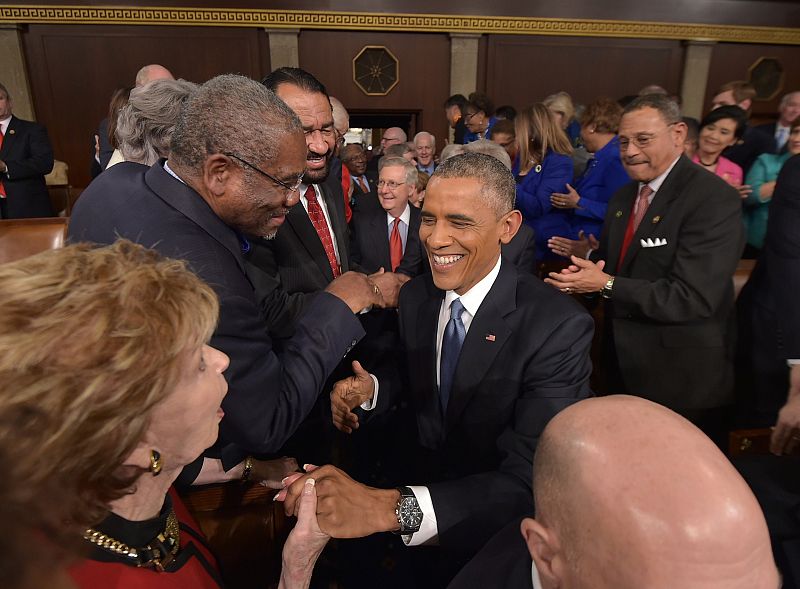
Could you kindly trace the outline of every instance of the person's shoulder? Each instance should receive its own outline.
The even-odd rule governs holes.
[[[568,164],[568,165],[572,166],[572,160],[571,156],[553,151],[554,150],[549,150],[545,156],[545,161],[553,164],[564,165]]]
[[[436,294],[437,290],[434,284],[430,273],[423,273],[406,282],[401,288],[400,293],[399,305],[402,310],[404,302],[406,307],[411,304],[420,302]]]

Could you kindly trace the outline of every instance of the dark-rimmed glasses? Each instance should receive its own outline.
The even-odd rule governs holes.
[[[302,184],[303,174],[298,177],[295,184],[291,185],[277,178],[256,166],[235,153],[229,152],[224,152],[224,155],[231,157],[239,161],[245,165],[253,169],[277,184],[284,188],[291,193],[299,190],[300,185]]]

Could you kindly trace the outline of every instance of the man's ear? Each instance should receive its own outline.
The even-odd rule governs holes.
[[[556,589],[562,586],[562,580],[559,573],[562,567],[560,563],[562,559],[560,544],[553,530],[544,526],[534,518],[524,518],[521,523],[520,530],[539,575],[540,580],[544,589]]]
[[[502,231],[500,238],[501,243],[507,244],[511,241],[518,231],[522,222],[522,215],[518,210],[514,210],[509,213],[507,213],[502,221]]]
[[[210,194],[217,198],[223,196],[227,190],[229,182],[233,179],[233,164],[230,158],[223,154],[217,153],[207,157],[203,165],[203,183]]]

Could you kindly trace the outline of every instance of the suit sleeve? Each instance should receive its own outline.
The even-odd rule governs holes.
[[[32,124],[26,129],[26,148],[22,157],[16,158],[12,157],[5,160],[8,170],[8,177],[12,180],[20,180],[28,178],[44,176],[52,170],[54,163],[53,153],[46,129],[42,125]]]
[[[684,323],[711,318],[732,288],[732,279],[744,244],[744,231],[741,215],[740,198],[734,189],[716,182],[705,182],[697,188],[703,196],[696,201],[700,204],[692,208],[683,219],[677,239],[676,251],[669,270],[664,277],[653,280],[617,276],[614,283],[613,298],[616,315],[662,323]]]
[[[754,162],[747,174],[746,183],[751,186],[752,192],[744,201],[746,207],[756,207],[762,203],[771,201],[771,197],[761,198],[759,194],[763,184],[775,179],[774,177],[770,179],[767,163],[762,155]]]
[[[545,343],[524,368],[524,379],[521,383],[514,417],[497,441],[498,450],[504,458],[496,471],[480,473],[458,480],[429,485],[437,520],[440,545],[475,552],[495,533],[515,517],[533,511],[533,497],[531,485],[533,457],[540,434],[551,418],[566,407],[591,394],[588,383],[591,372],[589,353],[593,332],[593,321],[587,313],[582,311],[570,314],[561,322],[555,324]]]
[[[532,219],[542,217],[553,209],[550,200],[551,194],[555,192],[564,192],[567,183],[571,181],[573,170],[571,159],[565,156],[554,157],[559,154],[553,154],[547,157],[545,166],[540,173],[541,177],[537,183],[534,177],[538,174],[533,170],[529,171],[521,183],[517,186],[516,199],[516,205],[527,219]]]
[[[278,451],[311,410],[327,378],[345,355],[364,334],[359,322],[347,306],[332,294],[322,292],[296,322],[293,336],[288,341],[280,358],[275,354],[263,324],[253,319],[259,315],[252,301],[238,296],[221,296],[219,325],[210,343],[230,356],[230,365],[225,374],[231,390],[222,403],[226,416],[220,426],[221,437],[251,452],[270,453]]]

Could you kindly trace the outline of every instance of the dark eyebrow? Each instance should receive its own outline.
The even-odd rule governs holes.
[[[464,221],[474,223],[475,221],[474,219],[466,215],[460,214],[450,214],[445,216],[447,219],[453,221]]]

